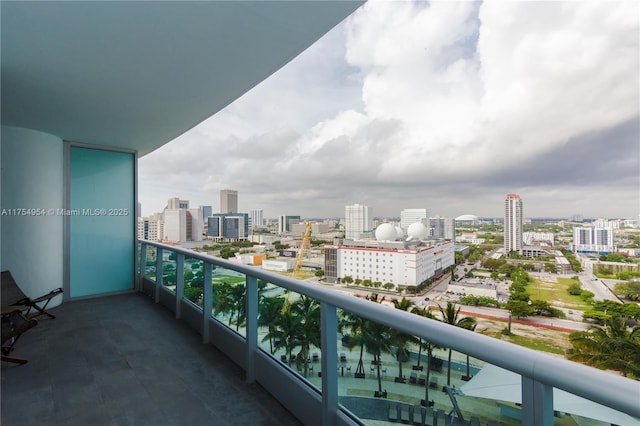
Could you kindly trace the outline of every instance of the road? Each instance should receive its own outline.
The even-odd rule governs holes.
[[[596,278],[592,271],[592,265],[590,261],[581,259],[584,270],[580,273],[578,275],[583,289],[590,291],[594,294],[594,300],[598,301],[611,300],[620,303],[621,301],[612,291],[615,285],[616,280],[604,280]]]

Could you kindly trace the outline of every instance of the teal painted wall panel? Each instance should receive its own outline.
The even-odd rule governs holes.
[[[134,154],[71,146],[70,154],[70,297],[90,296],[127,290],[134,288],[135,200],[134,202],[135,174],[135,159]]]

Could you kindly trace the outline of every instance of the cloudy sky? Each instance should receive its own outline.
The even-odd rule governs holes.
[[[375,217],[397,217],[403,208],[427,208],[432,215],[456,216],[467,213],[501,218],[505,194],[515,192],[522,196],[526,217],[583,215],[587,217],[636,217],[640,212],[640,7],[638,2],[583,1],[557,2],[420,2],[371,0],[301,55],[225,109],[163,147],[139,160],[139,195],[144,215],[161,210],[171,196],[190,200],[192,206],[212,205],[215,212],[219,207],[219,189],[237,189],[240,210],[263,209],[267,218],[285,214],[306,217],[342,217],[346,203],[372,206]]]

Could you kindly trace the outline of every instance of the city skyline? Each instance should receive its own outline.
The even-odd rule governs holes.
[[[502,217],[504,193],[518,193],[527,200],[527,217],[638,217],[640,202],[640,162],[638,6],[635,2],[471,2],[451,3],[369,2],[293,61],[224,110],[162,148],[140,159],[139,198],[145,215],[161,209],[166,198],[178,195],[196,205],[212,205],[221,189],[231,187],[240,192],[238,210],[262,209],[266,218],[290,213],[306,217],[341,217],[345,205],[356,203],[371,206],[377,217],[399,217],[401,209],[426,207],[432,215],[452,217],[470,213],[481,217]]]

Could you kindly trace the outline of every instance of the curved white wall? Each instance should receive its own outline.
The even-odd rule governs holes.
[[[0,224],[1,248],[0,266],[2,270],[10,270],[24,292],[31,297],[40,296],[57,287],[63,287],[63,216],[57,214],[56,210],[63,208],[63,143],[61,139],[52,135],[28,129],[2,126],[0,142],[1,172]],[[14,209],[45,209],[48,213],[38,216],[16,215]],[[50,306],[60,304],[62,300],[59,296],[51,302]]]

